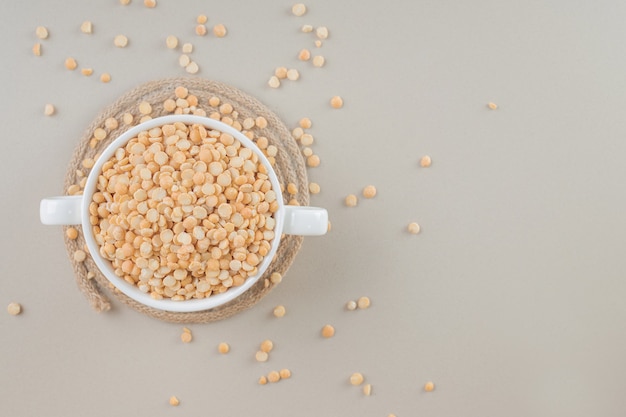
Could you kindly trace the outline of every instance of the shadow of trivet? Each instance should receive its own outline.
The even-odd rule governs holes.
[[[304,161],[297,144],[284,124],[271,110],[254,98],[233,87],[214,81],[198,78],[171,78],[148,82],[130,91],[102,111],[87,128],[75,150],[65,178],[65,193],[70,194],[80,194],[94,160],[105,147],[126,130],[148,118],[183,113],[202,115],[219,119],[241,130],[251,132],[255,142],[260,139],[277,148],[274,168],[281,184],[294,183],[299,191],[294,197],[300,205],[309,205],[308,183]],[[73,255],[76,250],[85,249],[85,241],[80,230],[78,238],[73,240],[65,236],[66,246],[79,288],[97,312],[107,311],[112,307],[109,299],[111,295],[139,312],[164,321],[179,323],[204,323],[220,320],[251,307],[270,291],[280,281],[275,273],[284,275],[292,263],[302,243],[302,236],[287,235],[282,239],[276,255],[266,272],[256,284],[238,298],[221,306],[200,312],[182,313],[161,311],[141,304],[128,297],[112,286],[100,272],[90,257],[82,262],[76,262]],[[251,119],[257,122],[251,127]]]

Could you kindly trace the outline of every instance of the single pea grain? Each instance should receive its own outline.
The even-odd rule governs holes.
[[[278,318],[279,318],[283,317],[286,313],[286,310],[284,306],[282,305],[278,305],[280,306],[276,306],[273,311],[273,315]]]
[[[257,351],[255,355],[255,357],[256,361],[261,362],[265,362],[268,360],[269,356],[267,352],[261,351]]]
[[[351,300],[346,303],[346,309],[350,311],[354,311],[357,307],[357,302],[353,300]]]
[[[43,26],[37,26],[35,32],[36,36],[40,39],[47,39],[49,35],[49,33],[47,28]]]
[[[184,54],[182,54],[179,58],[179,65],[182,67],[186,67],[191,61],[188,55]]]
[[[309,147],[305,147],[303,148],[302,149],[302,153],[305,157],[309,157],[309,156],[313,155],[313,150]]]
[[[329,324],[326,325],[322,327],[321,333],[324,338],[330,338],[334,336],[335,332],[335,330],[333,326]]]
[[[288,193],[294,195],[298,193],[298,189],[296,185],[294,183],[290,183],[287,185],[287,189]]]
[[[75,59],[71,57],[67,58],[66,57],[65,64],[66,69],[71,70],[75,70],[77,67],[77,63]]]
[[[260,116],[255,119],[255,125],[259,128],[263,129],[267,127],[268,123],[266,119],[264,117]],[[276,156],[274,155],[273,155],[271,156]]]
[[[271,371],[270,373],[269,371],[267,378],[269,382],[273,383],[278,382],[281,378],[279,372],[275,371]]]
[[[125,125],[130,125],[132,124],[134,120],[134,116],[130,113],[124,113],[122,118]]]
[[[282,275],[280,274],[281,273],[275,272],[271,274],[270,279],[271,283],[275,284],[279,284],[282,280]]]
[[[218,24],[213,27],[213,32],[216,37],[221,38],[227,35],[227,31],[226,27],[222,24]]]
[[[69,239],[73,240],[77,238],[78,236],[78,231],[77,229],[73,227],[69,227],[66,231],[66,235]]]
[[[316,167],[320,165],[320,159],[318,155],[317,155],[314,154],[307,157],[307,166],[312,167]]]
[[[192,53],[193,51],[193,44],[189,43],[184,43],[182,46],[182,52],[186,54]],[[182,98],[184,98],[183,96]]]
[[[142,101],[139,105],[139,112],[143,115],[147,115],[151,113],[152,111],[152,107],[150,103],[146,101]]]
[[[300,75],[297,69],[289,69],[287,72],[287,78],[292,81],[295,81],[299,79]]]
[[[307,10],[305,5],[301,3],[297,3],[292,6],[292,12],[295,16],[299,17],[303,16],[306,12]]]
[[[431,162],[431,157],[427,155],[424,155],[420,160],[420,166],[426,168],[431,166],[432,160]]]
[[[311,182],[309,185],[309,190],[311,194],[317,194],[319,193],[321,189],[319,185],[320,184],[314,183],[316,182]]]
[[[224,354],[228,353],[230,351],[230,347],[228,343],[223,342],[218,345],[218,349],[219,353]]]
[[[301,136],[300,141],[303,146],[309,146],[313,144],[314,140],[313,136],[311,134],[305,133]]]
[[[368,198],[368,199],[371,198],[375,197],[377,193],[376,187],[372,185],[369,185],[364,188],[362,193],[363,197]]]
[[[321,27],[316,28],[316,34],[318,38],[323,40],[328,38],[329,34],[328,28],[324,26],[319,26]]]
[[[345,205],[349,207],[354,207],[357,205],[358,201],[357,196],[353,194],[349,194],[345,199]]]
[[[280,79],[284,79],[287,78],[287,73],[288,71],[286,67],[277,67],[275,70],[275,76]]]
[[[351,375],[349,380],[352,385],[357,386],[362,384],[364,380],[364,378],[362,374],[357,372]]]
[[[198,65],[195,61],[191,61],[185,68],[186,72],[190,73],[191,74],[195,74],[199,71],[199,67]]]
[[[260,350],[263,352],[269,353],[273,348],[273,343],[271,340],[267,339],[260,344]]]
[[[432,381],[428,381],[424,386],[424,390],[427,392],[432,392],[435,388],[435,386],[433,382]]]
[[[343,99],[339,96],[333,96],[330,101],[331,107],[335,109],[338,109],[343,107]]]
[[[411,222],[413,223],[409,223],[408,228],[409,233],[414,234],[416,234],[420,233],[421,228],[419,224],[415,222]]]
[[[180,403],[179,399],[175,396],[171,396],[169,400],[169,404],[172,406],[178,406]]]
[[[359,309],[365,309],[370,307],[371,302],[369,298],[365,296],[361,297],[357,300],[357,305]]]
[[[300,51],[298,55],[298,59],[302,61],[307,61],[310,59],[311,55],[311,54],[309,50],[305,48]]]
[[[275,76],[271,76],[268,82],[268,85],[272,88],[276,88],[280,87],[280,80]]]
[[[41,56],[42,52],[41,48],[41,44],[39,43],[35,43],[32,49],[33,54],[36,56]]]
[[[314,41],[314,45],[318,48],[320,48],[322,45],[322,41],[318,39]]]
[[[370,396],[372,391],[372,387],[371,384],[365,384],[363,387],[363,391],[364,395],[369,396]]]
[[[301,31],[304,33],[311,33],[313,30],[313,26],[309,24],[306,24],[301,27]]]
[[[313,58],[312,62],[314,66],[319,68],[324,66],[325,64],[325,60],[324,56],[318,55],[317,55]]]
[[[183,331],[180,336],[182,342],[185,343],[189,343],[191,342],[193,337],[192,336],[191,330],[185,327],[184,326]]]
[[[93,25],[91,21],[85,21],[81,24],[80,28],[81,32],[87,34],[91,34],[93,31]]]
[[[22,308],[20,304],[18,303],[12,302],[8,304],[7,309],[7,310],[9,314],[15,316],[20,314],[22,310]]]
[[[305,117],[306,118],[302,118],[299,122],[299,126],[303,129],[308,129],[312,127],[312,122],[309,118]]]
[[[124,35],[120,35],[122,34],[115,36],[114,41],[114,45],[119,48],[125,48],[128,44],[128,38]]]
[[[207,29],[205,25],[203,24],[197,24],[195,28],[195,33],[199,36],[205,36],[207,33]]]
[[[74,252],[73,257],[74,261],[79,262],[83,262],[86,258],[86,252],[82,250],[78,250]]]
[[[166,43],[166,47],[170,49],[174,49],[178,46],[178,42],[179,42],[177,37],[173,35],[168,35],[165,42]]]
[[[206,24],[208,20],[208,18],[206,15],[202,14],[201,14],[197,16],[196,22],[199,24]]]
[[[156,7],[157,3],[156,0],[144,0],[144,6],[148,8],[152,8]]]
[[[93,69],[91,68],[83,68],[82,70],[81,68],[81,73],[86,76],[91,76],[93,73]]]
[[[44,107],[44,115],[48,116],[52,116],[55,112],[56,110],[53,104],[46,104]]]
[[[261,376],[258,381],[259,384],[262,385],[266,385],[268,381],[267,377],[265,376]]]
[[[489,102],[487,105],[489,109],[494,110],[496,110],[498,108],[497,104],[493,103],[494,102]]]
[[[291,377],[291,372],[289,369],[285,368],[279,371],[279,376],[280,374],[281,379],[287,379]]]
[[[119,0],[120,4],[126,6],[130,4],[131,2],[131,0]]]
[[[111,75],[108,73],[102,73],[100,77],[101,82],[106,83],[110,82],[111,80]]]

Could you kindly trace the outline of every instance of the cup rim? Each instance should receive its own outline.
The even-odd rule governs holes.
[[[127,296],[140,303],[159,310],[174,312],[194,312],[212,309],[225,304],[237,298],[251,288],[264,274],[274,257],[280,244],[285,218],[285,208],[279,182],[274,169],[257,145],[239,131],[222,122],[208,117],[193,115],[169,115],[152,119],[132,127],[120,135],[104,149],[90,171],[84,189],[81,208],[83,232],[87,246],[95,263],[106,278],[118,289]],[[102,167],[114,154],[117,149],[123,146],[131,139],[143,131],[168,124],[172,124],[178,122],[189,124],[200,124],[212,130],[217,130],[231,135],[257,155],[260,161],[267,169],[267,174],[274,190],[279,207],[273,216],[276,221],[274,229],[274,237],[271,243],[270,250],[259,265],[257,274],[247,278],[241,286],[231,287],[225,292],[218,294],[213,294],[207,298],[176,301],[169,299],[156,300],[151,297],[149,293],[145,293],[115,274],[111,263],[100,255],[99,246],[94,237],[90,220],[89,208]]]

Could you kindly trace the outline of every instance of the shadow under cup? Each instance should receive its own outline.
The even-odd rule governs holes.
[[[327,211],[321,208],[288,206],[284,204],[279,182],[274,170],[265,156],[253,142],[237,130],[221,122],[206,117],[187,115],[174,115],[156,118],[140,124],[130,129],[117,138],[103,151],[90,172],[82,196],[66,196],[43,200],[41,206],[41,215],[43,224],[69,224],[65,216],[66,223],[48,219],[43,211],[66,210],[75,210],[74,219],[80,220],[85,240],[93,261],[108,280],[118,289],[131,298],[145,305],[161,310],[176,312],[190,312],[208,310],[232,301],[252,287],[264,273],[276,254],[283,233],[309,235],[320,235],[326,233],[328,218]],[[124,147],[129,140],[136,137],[140,132],[179,122],[189,125],[198,124],[210,130],[217,130],[232,136],[241,143],[242,147],[248,148],[257,155],[259,162],[267,168],[267,174],[278,203],[278,210],[271,216],[275,219],[274,236],[270,244],[270,249],[257,267],[257,273],[246,278],[242,285],[230,287],[224,293],[212,294],[207,298],[176,301],[169,299],[156,299],[116,274],[112,263],[100,254],[100,247],[95,238],[90,220],[89,208],[103,166],[115,153],[117,149]],[[290,226],[289,230],[284,230],[286,217]],[[50,207],[57,205],[62,207]]]

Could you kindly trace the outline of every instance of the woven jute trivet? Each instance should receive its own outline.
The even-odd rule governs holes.
[[[252,128],[249,120],[245,124],[256,137],[266,137],[269,143],[277,148],[274,168],[281,184],[294,183],[299,191],[294,197],[300,205],[309,205],[308,185],[304,160],[297,144],[284,124],[271,110],[254,98],[233,87],[214,81],[198,78],[172,78],[148,82],[130,91],[99,113],[83,134],[70,162],[65,180],[65,193],[70,194],[81,194],[90,161],[96,158],[101,151],[118,136],[139,122],[145,115],[140,112],[140,103],[147,102],[152,106],[149,116],[153,118],[175,113],[188,112],[218,118],[236,127],[244,124],[244,120],[262,118],[268,122],[266,127],[262,119]],[[94,309],[99,312],[107,311],[112,307],[108,296],[113,296],[125,304],[140,312],[163,321],[179,323],[205,323],[227,318],[254,305],[276,285],[270,278],[274,272],[284,275],[292,263],[302,243],[302,237],[287,235],[282,239],[276,255],[262,278],[252,287],[242,295],[229,303],[206,311],[186,313],[168,312],[145,306],[128,297],[112,286],[102,274],[89,256],[82,262],[77,262],[74,257],[76,250],[85,250],[85,242],[81,231],[77,239],[72,240],[65,236],[65,243],[79,288],[89,301]],[[163,104],[169,99],[176,100],[175,89],[180,86],[188,88],[189,102],[178,101],[177,111]],[[194,95],[199,103],[194,106],[186,107],[193,100]],[[209,102],[215,104],[215,97],[219,98],[220,104],[212,107]],[[233,112],[228,107],[220,109],[222,104],[231,104]],[[103,132],[99,128],[105,130],[106,138],[98,140]],[[126,124],[130,118],[128,114],[133,116],[132,123]]]

